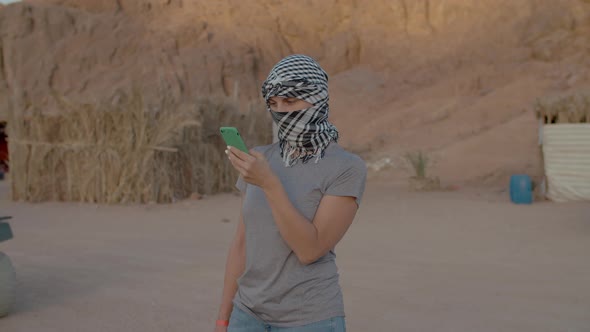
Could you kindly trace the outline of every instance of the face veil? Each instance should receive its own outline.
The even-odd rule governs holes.
[[[298,161],[305,163],[314,158],[316,163],[324,156],[325,150],[332,141],[337,142],[339,135],[336,127],[328,121],[329,106],[328,77],[326,73],[313,58],[303,55],[292,55],[283,59],[274,66],[262,86],[262,94],[267,104],[267,108],[278,127],[278,132],[281,154],[286,167],[294,166]],[[271,111],[269,104],[270,97],[298,98],[314,105],[309,108],[293,112],[282,113]]]

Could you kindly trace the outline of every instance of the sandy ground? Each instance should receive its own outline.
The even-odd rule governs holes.
[[[449,193],[414,193],[370,183],[364,203],[355,223],[337,249],[349,331],[557,331],[580,332],[590,330],[590,203],[567,204],[539,203],[529,206],[516,206],[509,203],[504,192],[465,190]],[[7,182],[0,182],[0,215],[11,215],[15,239],[0,244],[0,249],[9,255],[15,265],[19,280],[18,299],[14,313],[0,321],[0,332],[60,331],[211,331],[219,302],[225,257],[238,215],[238,198],[233,195],[223,195],[169,205],[129,206],[104,206],[48,203],[33,205],[7,201]]]

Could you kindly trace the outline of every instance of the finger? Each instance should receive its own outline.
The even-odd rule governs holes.
[[[247,154],[243,153],[243,155],[247,156],[247,159],[243,159],[239,157],[237,152],[242,152],[235,148],[230,148],[232,149],[228,149],[228,156],[231,156],[241,168],[246,169],[246,170],[251,168],[252,164],[256,161],[256,158]]]
[[[234,166],[237,171],[244,177],[246,176],[247,172],[247,170],[242,166],[236,163],[234,163]]]
[[[255,157],[257,159],[265,159],[264,155],[261,153],[252,149],[251,151],[250,149],[250,152],[251,156]]]
[[[254,158],[254,157],[244,152],[239,149],[234,147],[228,146],[228,150],[234,153],[236,156],[242,160],[246,161],[255,159]]]
[[[235,158],[230,158],[230,162],[234,168],[235,169],[239,172],[241,176],[245,178],[247,173],[246,170],[235,162]]]
[[[235,168],[243,174],[243,172],[239,170],[245,170],[247,165],[247,162],[242,160],[234,153],[236,149],[230,149],[226,150],[226,152],[230,161],[234,167]]]

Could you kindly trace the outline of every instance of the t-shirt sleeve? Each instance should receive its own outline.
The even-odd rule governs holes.
[[[357,205],[360,205],[365,188],[367,173],[367,169],[363,160],[357,157],[348,162],[339,175],[329,183],[325,192],[325,195],[340,196],[346,196],[355,197]]]

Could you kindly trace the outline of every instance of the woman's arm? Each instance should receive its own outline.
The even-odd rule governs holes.
[[[237,280],[243,272],[245,267],[245,228],[242,213],[240,213],[240,218],[235,235],[228,254],[225,270],[224,284],[221,303],[217,320],[229,320],[233,306],[232,301],[238,288],[237,284]]]
[[[309,264],[314,262],[336,246],[348,229],[354,219],[358,207],[354,197],[346,196],[332,196],[328,195],[323,197],[312,222],[300,214],[290,201],[281,182],[270,169],[263,155],[253,150],[250,155],[233,148],[229,148],[228,155],[233,165],[240,173],[246,182],[259,186],[265,193],[273,214],[276,223],[283,238],[296,255],[302,264]]]
[[[263,188],[270,206],[275,221],[283,238],[295,253],[302,264],[311,264],[335,247],[342,238],[352,223],[358,207],[354,197],[344,196],[323,196],[312,223],[298,212],[289,199],[280,181],[276,177],[269,185]]]

